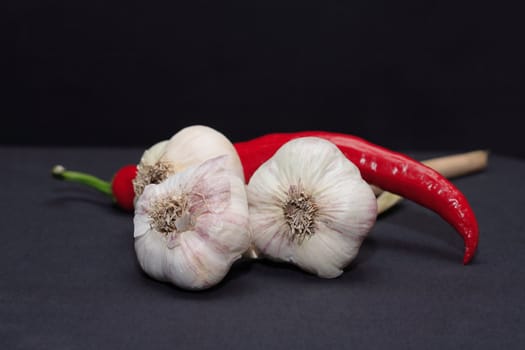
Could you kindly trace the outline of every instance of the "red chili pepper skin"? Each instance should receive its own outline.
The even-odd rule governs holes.
[[[477,248],[479,236],[478,224],[473,211],[465,196],[451,182],[436,171],[405,155],[374,144],[355,136],[345,134],[321,131],[306,131],[293,133],[275,133],[266,135],[247,141],[234,144],[243,165],[245,177],[247,183],[258,167],[272,156],[283,144],[295,138],[312,136],[322,138],[332,142],[343,152],[346,157],[358,167],[364,180],[385,190],[402,196],[419,204],[437,213],[446,221],[453,226],[463,239],[465,244],[463,263],[468,264],[473,258]]]
[[[137,165],[126,165],[119,169],[115,174],[112,180],[111,185],[112,194],[117,205],[124,210],[129,211],[134,211],[134,199],[135,195],[133,185],[133,180],[136,176],[137,172]]]

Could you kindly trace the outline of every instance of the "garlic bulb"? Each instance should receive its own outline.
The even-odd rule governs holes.
[[[209,160],[198,166],[189,167],[185,170],[170,176],[159,184],[148,184],[137,201],[134,219],[134,233],[136,254],[141,267],[150,276],[161,281],[167,281],[186,289],[204,289],[214,285],[223,279],[233,262],[240,258],[250,245],[248,209],[244,182],[227,167],[232,163],[227,156],[220,156]]]
[[[151,183],[160,183],[170,175],[182,171],[188,167],[197,165],[209,159],[222,155],[229,155],[225,166],[244,181],[243,168],[237,153],[233,145],[226,136],[214,129],[206,126],[198,125],[194,125],[182,129],[172,136],[169,140],[160,142],[153,146],[144,153],[139,164],[137,175],[133,182],[136,196],[140,196],[145,187]]]
[[[346,158],[336,146],[328,141],[313,137],[306,137],[293,140],[284,145],[254,173],[248,185],[248,196],[250,215],[250,223],[254,245],[265,256],[275,260],[293,263],[305,270],[325,278],[333,278],[339,276],[343,270],[355,257],[364,238],[375,222],[377,211],[376,199],[369,185],[362,179],[358,168]]]

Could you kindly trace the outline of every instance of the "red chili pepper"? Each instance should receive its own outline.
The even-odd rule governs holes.
[[[73,171],[66,170],[63,166],[57,165],[52,170],[53,176],[60,179],[87,185],[113,198],[113,199],[120,208],[129,211],[133,211],[134,207],[134,197],[135,195],[132,181],[135,177],[137,172],[137,165],[128,165],[124,166],[117,171],[113,177],[111,183],[89,174]]]
[[[477,248],[479,233],[478,224],[473,211],[465,196],[447,179],[434,170],[407,156],[387,149],[351,135],[319,131],[305,131],[293,133],[276,133],[263,136],[248,141],[236,143],[235,147],[243,164],[246,181],[248,181],[259,166],[267,160],[285,143],[295,138],[312,136],[322,138],[333,142],[360,170],[364,180],[387,191],[398,194],[436,212],[446,221],[454,227],[464,240],[465,249],[463,263],[467,264],[471,261]]]

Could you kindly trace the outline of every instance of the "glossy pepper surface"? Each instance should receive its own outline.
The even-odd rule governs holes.
[[[293,133],[275,133],[266,135],[247,141],[234,144],[243,165],[246,181],[248,181],[258,167],[267,160],[285,143],[293,139],[301,137],[319,137],[333,142],[360,170],[364,180],[385,190],[398,194],[423,206],[435,212],[455,228],[464,240],[464,252],[463,263],[467,264],[472,260],[477,248],[479,237],[479,227],[473,211],[463,193],[447,179],[436,171],[405,155],[385,148],[352,135],[321,131],[306,131]]]

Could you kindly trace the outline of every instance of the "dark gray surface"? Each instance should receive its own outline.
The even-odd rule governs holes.
[[[89,171],[107,179],[122,164],[136,162],[142,151],[137,149],[41,149],[0,147],[2,193],[0,229],[0,341],[3,349],[218,349],[317,349],[340,348],[369,349],[389,348],[410,349],[516,349],[525,347],[524,250],[525,162],[492,154],[488,171],[454,181],[469,199],[477,215],[481,230],[478,254],[471,265],[462,266],[463,241],[453,230],[435,214],[407,201],[380,219],[365,242],[356,262],[338,279],[323,280],[284,265],[246,261],[236,264],[225,281],[211,290],[193,294],[150,279],[141,272],[134,255],[132,232],[132,216],[112,207],[104,196],[79,185],[57,181],[50,176],[50,168],[58,162],[72,169]],[[414,154],[419,159],[437,154]]]

